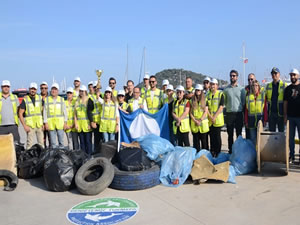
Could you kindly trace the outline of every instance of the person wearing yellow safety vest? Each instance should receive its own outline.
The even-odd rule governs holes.
[[[183,86],[179,85],[176,89],[177,99],[174,101],[172,115],[174,119],[173,124],[173,131],[176,136],[178,146],[190,146],[189,140],[190,124],[189,118],[190,104],[189,100],[185,99],[184,98],[184,91],[185,91]]]
[[[127,112],[129,105],[129,104],[125,102],[125,91],[123,90],[119,90],[117,96],[118,103],[119,107],[119,110],[123,111],[124,113],[128,114],[128,110]]]
[[[205,95],[203,91],[203,87],[201,84],[197,84],[195,88],[195,90],[194,95],[190,101],[191,103],[190,115],[191,121],[191,129],[193,137],[193,147],[197,149],[197,151],[200,151],[200,149],[208,149],[207,136],[208,136],[209,128],[209,124],[207,116],[208,111],[208,107],[207,107]],[[201,142],[201,148],[200,145],[200,140]]]
[[[205,77],[203,81],[203,91],[205,95],[206,97],[210,89],[210,81],[211,81],[210,77]]]
[[[193,81],[191,77],[187,77],[186,80],[186,86],[185,93],[184,97],[187,99],[191,99],[193,97],[194,93],[194,89],[192,85],[193,85]]]
[[[88,118],[90,122],[90,125],[92,129],[94,137],[93,139],[94,141],[94,152],[99,152],[100,150],[100,143],[103,138],[103,136],[100,132],[99,130],[100,126],[100,118],[101,106],[99,102],[98,103],[97,95],[96,93],[100,91],[97,87],[98,80],[93,83],[94,93],[95,94],[90,94],[93,92],[90,92],[89,97],[87,108],[87,112]]]
[[[44,119],[44,123],[45,129],[49,131],[50,139],[50,148],[64,148],[64,132],[67,128],[67,124],[68,116],[64,100],[62,97],[58,96],[59,90],[59,86],[57,83],[53,83],[51,87],[51,91],[49,96],[45,99],[43,115]],[[58,146],[56,140],[56,136],[58,140]]]
[[[278,127],[278,131],[280,132],[284,132],[284,126],[283,109],[283,105],[284,91],[287,86],[287,84],[280,79],[280,72],[278,68],[274,67],[273,69],[272,67],[271,73],[273,81],[272,82],[267,84],[265,92],[266,97],[268,105],[268,116],[269,130],[275,132],[276,130],[276,126]]]
[[[40,84],[40,91],[41,91],[40,95],[42,98],[42,105],[44,108],[44,103],[46,98],[48,95],[48,83],[44,81]],[[46,129],[45,131],[45,127],[43,125],[43,129],[44,143],[44,148],[48,148],[47,145],[47,140],[48,138],[49,147],[50,145],[50,138],[49,133]]]
[[[224,97],[223,92],[218,90],[218,82],[214,77],[211,81],[210,86],[210,90],[207,96],[208,111],[208,115],[210,128],[210,145],[211,149],[210,150],[213,156],[215,157],[220,153],[222,144],[221,135],[221,129],[224,125],[223,106],[224,108]]]
[[[140,92],[141,90],[141,97],[144,98],[145,98],[145,95],[148,89],[149,91],[150,87],[149,82],[150,77],[149,74],[146,73],[144,76],[143,81],[144,85],[141,89]]]
[[[75,127],[74,117],[75,109],[75,101],[76,101],[73,97],[73,88],[71,87],[70,86],[67,90],[67,100],[65,100],[66,109],[68,116],[66,132],[68,136],[68,142],[69,144],[71,139],[72,143],[72,149],[77,150],[75,149],[79,149],[79,138],[78,133]],[[70,146],[69,147],[70,149]]]
[[[153,114],[157,112],[162,108],[163,104],[163,94],[160,89],[156,88],[157,82],[156,78],[153,74],[151,77],[150,75],[150,82],[149,80],[150,85],[150,89],[146,91],[145,99],[147,104],[148,110],[149,113]]]
[[[163,103],[166,104],[164,103],[168,102],[168,98],[167,91],[166,89],[169,84],[169,81],[166,79],[162,81],[162,89],[161,89],[163,97]]]
[[[116,83],[116,79],[114,77],[110,77],[109,82],[109,86],[111,87],[113,96],[116,98],[117,98],[118,91],[116,89],[115,91]]]
[[[255,80],[250,84],[249,88],[249,92],[247,93],[245,106],[245,116],[244,121],[245,119],[246,134],[246,138],[251,140],[252,141],[254,145],[256,145],[257,133],[257,127],[258,123],[261,119],[264,125],[267,120],[267,106],[264,92],[261,89],[259,82]]]
[[[140,108],[145,109],[143,110],[148,111],[147,105],[145,99],[141,98],[140,95],[140,88],[135,86],[133,95],[134,97],[128,101],[128,112],[130,113]]]
[[[43,131],[42,104],[42,98],[41,96],[37,94],[37,84],[35,83],[31,83],[29,87],[29,95],[25,96],[19,107],[19,117],[24,129],[27,134],[27,144],[26,148],[29,149],[33,146],[34,142],[35,138],[36,139],[38,144],[42,147],[44,147],[44,135]],[[25,113],[25,117],[24,119],[24,115]]]
[[[73,98],[76,99],[79,95],[79,91],[81,83],[81,81],[80,77],[76,77],[75,76],[74,81],[73,85],[74,83]]]
[[[10,81],[6,80],[3,80],[1,86],[2,92],[0,92],[0,135],[9,134],[10,132],[13,136],[15,142],[19,143],[20,141],[20,136],[18,130],[19,120],[17,112],[19,104],[19,101],[17,96],[13,94],[10,93]]]
[[[104,140],[104,142],[107,142],[111,140],[115,140],[115,135],[119,130],[119,117],[118,102],[113,98],[112,93],[112,89],[108,86],[105,90],[104,99],[102,99],[99,95],[99,93],[97,93],[98,100],[101,105],[102,105],[101,110],[100,117],[101,115],[100,124],[100,130],[103,134]]]
[[[89,98],[87,93],[87,89],[85,85],[81,85],[79,91],[79,95],[75,103],[74,119],[75,123],[75,127],[79,135],[80,141],[80,145],[81,149],[85,151],[89,156],[92,154],[92,132],[89,119],[88,118],[87,109]]]

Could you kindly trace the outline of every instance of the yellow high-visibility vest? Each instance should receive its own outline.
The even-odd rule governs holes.
[[[93,101],[94,107],[93,111],[92,112],[93,118],[93,122],[94,122],[98,124],[100,124],[100,117],[101,105],[97,99],[97,98],[96,94],[91,95],[91,93],[89,96],[92,101]]]
[[[116,125],[116,110],[117,104],[112,101],[109,102],[111,103],[105,102],[102,105],[100,127],[100,132],[115,133]]]
[[[10,94],[10,98],[12,103],[13,108],[14,118],[16,124],[19,125],[19,119],[17,113],[17,109],[18,97],[15,95],[14,94]],[[2,92],[0,92],[0,126],[2,123]]]
[[[162,93],[160,89],[156,88],[155,93],[154,91],[153,101],[151,98],[151,92],[150,88],[146,93],[146,95],[145,97],[149,113],[153,114],[159,111],[163,104]]]
[[[180,101],[180,105],[178,100],[173,103],[173,111],[177,117],[180,117],[184,112],[186,108],[186,105],[188,101],[187,99]],[[189,113],[188,113],[185,118],[181,120],[181,123],[179,129],[181,133],[185,133],[190,131]],[[177,134],[177,129],[176,122],[174,119],[173,124],[173,130],[174,134]]]
[[[283,116],[283,105],[284,89],[286,88],[287,84],[281,80],[279,81],[278,90],[278,97],[277,104],[278,116]],[[268,83],[266,87],[266,94],[268,106],[269,113],[271,112],[272,96],[272,94],[273,82],[269,83]]]
[[[66,109],[68,116],[67,125],[72,127],[73,126],[74,126],[74,113],[75,107],[75,103],[74,98],[71,102],[70,104],[68,100],[65,100]],[[71,128],[73,129],[70,129],[66,130],[67,133],[72,132],[70,131],[75,132],[76,132],[76,128],[75,127]]]
[[[208,111],[209,109],[210,114],[215,115],[219,108],[219,103],[220,105],[221,98],[223,94],[221,91],[217,90],[213,97],[212,96],[212,92],[210,91],[207,97],[208,107]],[[209,124],[210,126],[212,125],[215,127],[220,127],[224,126],[224,121],[223,110],[217,117],[214,124],[213,124],[211,120],[209,120]]]
[[[133,103],[135,99],[133,98],[131,98],[128,102],[128,106],[131,112],[133,112]],[[138,106],[140,106],[138,107],[143,106],[145,100],[144,99],[140,97],[138,101]]]
[[[203,133],[207,133],[209,130],[209,122],[207,116],[201,121],[201,122],[200,126],[197,126],[195,122],[191,119],[191,131],[194,133],[199,133],[197,132]],[[195,118],[197,120],[201,119],[203,115],[204,111],[201,107],[200,103],[196,109],[192,109],[193,104],[193,100],[190,101],[191,107],[191,112],[192,114]]]
[[[25,117],[25,124],[30,127],[33,128],[40,128],[43,126],[42,107],[42,99],[40,95],[35,95],[35,106],[33,103],[30,97],[28,95],[24,97],[24,101],[26,106]]]
[[[264,101],[265,97],[264,93],[260,93],[255,100],[255,98],[254,94],[250,93],[249,94],[246,98],[246,107],[248,111],[248,128],[256,128],[257,126],[258,121],[262,119],[264,106]]]
[[[47,118],[48,126],[50,131],[53,130],[57,129],[58,130],[62,130],[64,126],[64,99],[59,96],[57,96],[55,105],[52,96],[48,96],[45,101],[45,105],[47,106]]]
[[[88,119],[87,112],[87,105],[86,105],[83,103],[82,103],[80,98],[79,97],[75,104],[75,108],[77,119],[78,128],[77,131],[80,132],[90,132],[91,130],[90,126],[89,128],[89,123],[90,123]]]

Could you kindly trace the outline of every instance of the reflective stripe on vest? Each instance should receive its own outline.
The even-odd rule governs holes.
[[[194,133],[199,133],[197,132],[203,133],[207,133],[209,130],[209,122],[207,116],[205,116],[205,118],[201,121],[200,126],[197,126],[195,122],[191,119],[191,131]],[[192,110],[192,115],[194,116],[196,120],[200,120],[202,117],[204,112],[199,103],[198,106],[196,109],[190,109]],[[190,104],[191,102],[191,107],[193,108],[193,102],[191,99]]]
[[[65,102],[67,114],[68,116],[67,125],[70,126],[74,126],[74,114],[75,104],[73,100],[72,100],[70,104],[68,100],[65,101]],[[72,132],[70,131],[75,132],[77,131],[75,130],[77,129],[74,128],[66,130],[67,133]]]
[[[181,101],[178,105],[179,101],[175,101],[173,104],[173,111],[177,117],[179,117],[185,112],[186,106],[188,100],[184,99],[186,100]],[[190,113],[188,113],[185,118],[181,120],[181,123],[179,128],[181,133],[185,133],[190,131],[189,114]],[[173,131],[175,135],[177,133],[177,129],[178,127],[176,125],[176,121],[173,121]]]
[[[283,104],[284,90],[287,85],[286,83],[281,80],[279,81],[278,90],[278,95],[277,106],[278,116],[283,116]],[[272,94],[273,82],[267,84],[266,89],[266,94],[268,105],[268,111],[270,115],[271,110],[272,98]]]
[[[249,94],[246,99],[246,107],[248,111],[248,128],[255,128],[257,127],[257,123],[261,118],[262,120],[264,105],[264,98],[265,98],[263,93],[260,93],[255,100],[255,98],[254,94]]]
[[[41,96],[37,95],[35,95],[35,106],[33,103],[30,97],[25,95],[24,100],[26,106],[25,117],[25,124],[30,127],[33,128],[39,128],[43,126],[42,111],[42,100]]]
[[[153,114],[159,111],[162,106],[162,93],[160,89],[156,89],[154,93],[153,100],[151,98],[151,90],[148,90],[145,97],[147,105],[148,111],[149,113]]]
[[[209,109],[210,114],[215,115],[219,108],[219,103],[220,105],[221,98],[223,94],[221,91],[217,90],[213,97],[212,96],[212,92],[210,91],[207,97],[208,107],[208,111]],[[215,127],[220,127],[224,126],[224,122],[223,109],[222,111],[217,117],[214,124],[213,124],[211,120],[209,120],[209,124],[210,126],[212,125]]]
[[[15,95],[14,94],[10,94],[10,98],[12,103],[13,108],[14,118],[16,124],[19,125],[19,119],[17,113],[17,109],[18,97]],[[0,92],[0,126],[2,123],[2,92]]]
[[[91,127],[89,130],[89,122],[87,112],[87,106],[79,101],[81,100],[79,98],[75,105],[77,120],[78,127],[77,131],[80,132],[89,132],[91,131]]]
[[[57,96],[55,105],[52,96],[48,96],[46,99],[47,111],[47,120],[49,128],[49,130],[53,130],[57,129],[58,130],[62,130],[64,126],[64,117],[63,113],[64,99],[59,96]]]
[[[102,132],[115,133],[116,125],[116,103],[115,103],[111,101],[110,104],[107,104],[107,102],[104,102],[102,106],[101,118],[100,123],[100,132]]]

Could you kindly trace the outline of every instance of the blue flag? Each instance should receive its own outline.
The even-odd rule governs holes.
[[[120,109],[120,142],[130,143],[139,137],[149,134],[154,134],[168,140],[170,139],[169,132],[169,123],[168,108],[168,104],[165,104],[157,113],[151,114],[146,111],[142,109],[138,109],[130,114],[123,113]]]

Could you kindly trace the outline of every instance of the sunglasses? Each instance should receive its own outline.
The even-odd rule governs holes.
[[[9,88],[11,86],[5,85],[1,86],[4,88],[5,87]]]
[[[116,84],[113,82],[109,82],[109,84]]]
[[[126,97],[123,95],[118,95],[118,97]]]
[[[71,92],[67,92],[67,94],[74,94]]]
[[[238,75],[230,75],[230,77],[236,77]]]
[[[249,79],[247,80],[249,81],[253,81],[255,79],[251,78]]]
[[[155,81],[148,81],[151,83],[155,83]]]

